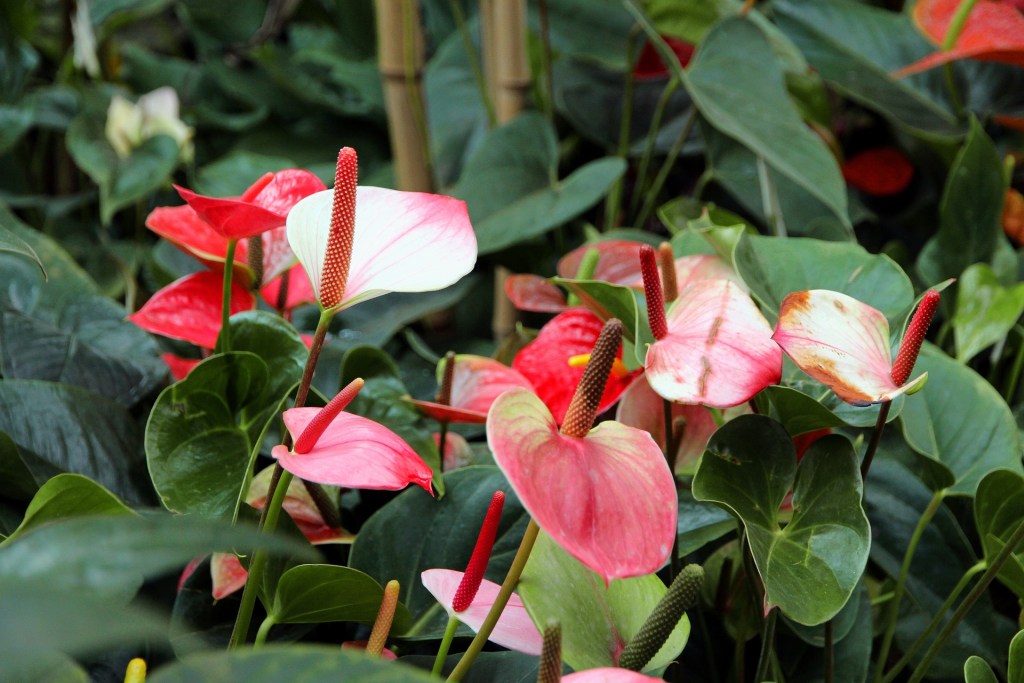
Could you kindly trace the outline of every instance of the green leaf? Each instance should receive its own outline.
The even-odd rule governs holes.
[[[262,399],[270,379],[266,363],[253,353],[235,351],[210,357],[194,368],[185,379],[165,389],[156,400],[146,429],[145,448],[152,482],[164,506],[170,511],[212,517],[230,517],[234,512],[242,484],[246,481],[253,436],[241,420],[246,410],[260,412],[266,405]]]
[[[1018,284],[1012,287],[1003,287],[991,267],[986,264],[978,263],[968,267],[959,278],[955,312],[952,320],[958,360],[965,363],[986,348],[1004,339],[1024,311],[1024,284]]]
[[[692,484],[695,499],[714,501],[727,507],[742,520],[754,559],[766,587],[766,609],[776,605],[793,621],[811,626],[825,622],[837,614],[849,598],[866,564],[870,542],[868,523],[860,504],[861,488],[857,458],[848,440],[838,435],[826,436],[812,444],[798,468],[791,440],[780,424],[764,416],[744,415],[729,422],[714,434]],[[793,517],[785,527],[780,527],[778,508],[791,488],[793,492]]]
[[[378,582],[363,572],[347,567],[324,564],[308,564],[294,567],[285,572],[279,580],[271,614],[277,623],[322,623],[342,621],[351,621],[372,625],[383,600],[384,589]],[[411,620],[410,612],[403,604],[398,603],[392,627],[392,633],[400,633],[409,627]]]
[[[801,238],[783,239],[743,235],[734,250],[735,267],[753,293],[763,304],[770,319],[774,319],[785,296],[791,292],[810,289],[826,289],[842,292],[878,309],[893,323],[914,301],[914,291],[910,280],[898,265],[886,256],[871,254],[859,245],[850,243],[833,243]]]
[[[998,683],[998,679],[988,664],[981,658],[975,655],[973,655],[964,662],[964,673],[965,683]]]
[[[274,553],[293,553],[302,558],[315,558],[316,554],[307,543],[265,535],[252,528],[211,522],[195,517],[174,517],[164,514],[143,516],[125,515],[74,518],[57,521],[30,532],[0,549],[0,584],[17,580],[45,581],[51,589],[83,591],[95,595],[130,595],[143,580],[178,570],[194,557],[214,551],[230,552],[237,548],[248,550],[255,547],[264,547]]]
[[[45,280],[46,277],[46,271],[40,258],[28,243],[20,237],[7,226],[8,221],[13,217],[5,210],[0,210],[0,252],[5,252],[17,255],[26,258],[35,262],[39,267]]]
[[[970,130],[949,171],[939,209],[939,226],[936,235],[926,243],[918,259],[917,266],[925,281],[935,282],[959,276],[970,264],[992,261],[998,241],[1004,240],[1001,224],[1002,209],[1007,183],[1000,154],[977,120],[972,117]]]
[[[80,517],[94,515],[110,515],[133,514],[132,510],[115,496],[100,485],[85,477],[75,474],[61,474],[50,480],[40,488],[25,511],[24,519],[18,527],[0,546],[6,545],[27,532],[49,522],[72,517]]]
[[[904,438],[916,452],[942,466],[947,472],[949,494],[973,496],[982,478],[991,470],[1002,468],[1021,473],[1021,438],[1009,408],[995,389],[974,371],[950,358],[931,344],[925,343],[914,369],[914,375],[929,372],[928,385],[919,393],[907,399],[900,420]]]
[[[433,484],[441,496],[445,495],[446,486],[440,470],[441,459],[433,435],[434,426],[432,420],[426,419],[417,408],[404,399],[409,393],[399,375],[398,367],[389,355],[375,346],[357,346],[346,353],[342,361],[341,376],[341,385],[345,386],[356,378],[363,378],[366,384],[346,411],[371,419],[387,427],[403,438],[434,471]],[[380,580],[388,581],[389,577]]]
[[[774,410],[773,416],[779,421],[791,436],[795,436],[820,429],[841,427],[848,423],[812,397],[796,389],[782,386],[768,386],[765,390]]]
[[[576,216],[597,202],[625,171],[625,162],[616,158],[600,159],[587,164],[562,181],[556,179],[558,159],[555,131],[540,113],[526,113],[489,134],[466,166],[455,194],[467,202],[477,236],[479,254],[487,254],[542,234]]]
[[[729,137],[737,140],[764,160],[773,169],[794,182],[810,195],[828,207],[842,224],[849,226],[845,186],[835,158],[819,138],[807,128],[787,92],[781,65],[765,33],[751,20],[740,18],[728,18],[717,23],[704,38],[695,58],[685,71],[673,65],[674,72],[681,79],[701,114],[708,123]],[[654,44],[663,44],[648,23],[644,27]],[[639,16],[643,25],[647,21]]]
[[[204,166],[198,172],[195,183],[191,188],[194,192],[213,197],[225,197],[240,196],[257,179],[267,172],[275,172],[296,166],[295,162],[287,158],[256,153],[251,151],[235,150]]]
[[[647,316],[646,303],[641,293],[628,287],[595,280],[582,280],[554,277],[550,281],[566,287],[579,298],[581,302],[603,320],[618,318],[624,325],[624,340],[633,346],[634,353],[623,352],[623,362],[630,371],[644,366],[647,345],[654,342]]]
[[[1008,669],[1007,670],[1007,683],[1024,683],[1024,631],[1020,631],[1013,639],[1010,645]]]
[[[100,216],[103,224],[108,225],[115,213],[152,193],[168,180],[178,164],[178,145],[174,139],[166,135],[159,135],[146,139],[126,157],[120,157],[108,143],[103,128],[103,121],[94,114],[85,113],[78,116],[70,123],[67,133],[67,149],[75,162],[100,188]]]
[[[1007,541],[1024,519],[1024,477],[1017,473],[1006,470],[996,470],[987,474],[980,482],[974,503],[975,521],[986,561],[990,564],[1003,549]],[[1019,547],[1007,560],[997,578],[1020,598],[1024,600],[1024,548]]]
[[[699,502],[695,500],[689,491],[680,491],[678,517],[678,557],[684,557],[702,548],[708,544],[737,529],[736,519],[718,505]]]
[[[333,646],[293,645],[281,646],[269,645],[256,650],[242,650],[230,652],[208,652],[199,654],[161,669],[147,678],[147,683],[271,683],[282,680],[297,681],[313,681],[342,680],[354,683],[428,683],[436,680],[427,673],[418,671],[413,667]]]
[[[616,666],[621,647],[637,634],[644,622],[667,591],[666,587],[655,575],[615,580],[606,586],[602,578],[588,569],[563,550],[545,534],[540,533],[517,589],[533,621],[541,628],[552,620],[558,621],[562,628],[562,658],[576,670]],[[666,643],[650,661],[645,670],[659,669],[674,660],[687,642],[690,628],[688,619],[684,617],[675,628]]]
[[[538,676],[540,659],[536,656],[513,651],[482,651],[477,657],[463,679],[463,683],[492,683],[499,680],[503,683],[536,683]],[[400,658],[403,663],[409,663],[419,668],[431,671],[435,660],[434,656],[413,655]],[[464,653],[458,653],[447,656],[441,672],[442,676],[448,676],[462,658]],[[563,674],[570,674],[572,670],[563,664]]]
[[[713,0],[709,2],[693,3],[679,3],[672,0],[652,0],[646,8],[652,22],[661,34],[675,37],[694,44],[698,43],[715,23],[728,16],[738,13],[742,5],[738,0]]]
[[[439,502],[421,489],[408,489],[377,511],[361,529],[351,551],[350,565],[382,582],[397,579],[401,586],[400,599],[409,609],[415,622],[404,635],[408,637],[441,638],[447,622],[447,614],[420,582],[420,572],[432,568],[445,568],[464,571],[471,555],[475,540],[494,492],[501,489],[507,495],[486,579],[501,583],[521,540],[528,518],[510,486],[497,467],[464,467],[446,475],[447,494]],[[471,633],[465,627],[459,633]]]
[[[773,15],[782,31],[794,41],[821,77],[842,94],[917,134],[946,138],[959,137],[965,131],[947,102],[939,71],[902,78],[893,77],[892,72],[919,59],[934,50],[913,26],[909,16],[846,0],[826,0],[810,3],[781,0],[773,4]]]
[[[61,472],[71,472],[89,477],[124,499],[135,502],[149,502],[153,497],[146,478],[140,431],[134,419],[122,405],[86,390],[74,386],[27,380],[4,380],[0,385],[0,430],[6,433],[17,447],[15,454],[6,449],[3,456],[20,458],[22,469],[15,464],[5,466],[28,471],[39,485]]]

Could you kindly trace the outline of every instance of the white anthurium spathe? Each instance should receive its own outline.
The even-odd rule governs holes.
[[[360,186],[356,190],[355,229],[346,287],[336,310],[341,310],[362,301],[393,292],[418,292],[438,290],[454,284],[473,269],[477,253],[476,239],[464,202],[447,196]],[[311,195],[298,203],[287,216],[287,235],[291,247],[308,274],[317,299],[321,301],[322,281],[332,218],[333,191],[328,190]]]

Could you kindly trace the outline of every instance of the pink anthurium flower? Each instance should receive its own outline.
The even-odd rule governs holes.
[[[283,413],[284,423],[295,443],[291,450],[282,445],[275,446],[271,452],[282,468],[307,481],[348,488],[398,490],[414,482],[431,493],[432,471],[406,442],[389,429],[368,419],[341,411],[361,389],[363,382],[357,379],[344,389],[324,408],[292,408]]]
[[[140,310],[127,317],[139,327],[152,333],[190,342],[203,348],[214,349],[222,322],[222,280],[220,275],[211,271],[201,271],[184,277],[156,292]],[[255,302],[253,295],[244,287],[232,284],[230,314],[253,309]]]
[[[512,387],[520,387],[533,388],[530,382],[518,371],[494,359],[474,355],[462,354],[455,357],[451,388],[450,404],[446,405],[438,402],[413,400],[414,404],[436,420],[447,422],[484,423],[490,406],[501,393]],[[440,383],[444,363],[443,359],[438,368],[438,379]]]
[[[765,387],[781,380],[782,352],[771,340],[771,327],[748,295],[733,282],[726,280],[705,280],[690,286],[670,308],[666,319],[660,297],[648,292],[649,317],[656,341],[648,347],[645,364],[647,380],[654,391],[667,400],[719,408],[731,407],[747,401]]]
[[[561,289],[542,276],[531,274],[513,274],[506,278],[504,286],[505,292],[509,299],[517,309],[532,312],[556,313],[566,310],[568,306],[565,295]]]
[[[341,646],[341,649],[346,650],[366,650],[369,643],[367,640],[359,640],[355,641],[344,641]],[[387,660],[397,660],[398,656],[391,650],[385,647],[380,653],[380,657]]]
[[[563,421],[577,386],[584,373],[586,358],[600,334],[603,324],[600,318],[586,308],[573,308],[560,313],[542,327],[537,337],[518,352],[511,366],[522,375],[551,412],[559,424]],[[626,370],[624,365],[618,363],[613,366],[609,380],[605,386],[598,412],[603,411],[614,405],[636,375]],[[621,359],[621,349],[617,355]]]
[[[288,215],[287,234],[292,248],[307,272],[318,301],[325,310],[340,310],[362,301],[391,292],[416,292],[436,290],[453,284],[472,270],[476,259],[476,239],[464,202],[447,196],[356,186],[357,164],[355,151],[347,147],[340,152],[334,190],[316,193],[299,202]]]
[[[625,285],[639,277],[638,254],[645,243],[627,240],[608,240],[581,245],[559,259],[556,269],[559,276],[565,278],[575,278],[588,252],[595,249],[600,255],[591,279]]]
[[[555,418],[537,396],[525,389],[510,389],[495,402],[488,420],[488,441],[495,459],[531,516],[562,548],[607,580],[645,575],[658,570],[671,552],[676,522],[675,485],[664,456],[649,433],[614,422],[604,421],[584,436],[571,436],[560,433]]]
[[[783,301],[773,338],[804,372],[830,388],[844,401],[859,406],[889,401],[902,394],[915,392],[924,386],[927,372],[907,383],[910,370],[897,372],[899,363],[894,364],[891,353],[888,321],[880,311],[845,294],[827,290],[809,290],[790,293]],[[927,316],[929,323],[938,301],[938,294],[933,292],[922,301],[921,310],[925,309],[927,301],[932,310]],[[921,330],[914,354],[914,359],[925,334]],[[900,351],[901,357],[909,346],[905,341]]]
[[[212,554],[210,561],[210,566],[212,582],[212,597],[216,600],[220,600],[239,590],[244,586],[247,579],[248,573],[235,554],[217,552]]]
[[[561,678],[562,683],[640,683],[657,682],[663,680],[625,669],[608,667],[604,667],[571,673]]]
[[[424,586],[446,610],[475,631],[479,631],[498,595],[501,586],[484,578],[470,606],[457,614],[452,606],[465,572],[447,569],[429,569],[421,572],[421,580]],[[504,647],[531,655],[540,655],[542,647],[542,637],[531,619],[518,595],[513,592],[489,638],[493,642]]]

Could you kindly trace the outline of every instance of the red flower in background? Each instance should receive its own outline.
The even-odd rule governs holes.
[[[897,194],[908,187],[914,175],[914,168],[904,153],[896,148],[888,147],[876,147],[858,153],[848,158],[842,165],[841,169],[844,178],[849,185],[867,194],[875,196],[887,196]]]
[[[1024,67],[1024,17],[1021,0],[978,0],[971,11],[960,35],[951,50],[941,50],[899,70],[895,75],[902,77],[930,69],[952,61],[967,59],[1000,62]],[[918,0],[912,10],[913,21],[924,35],[938,45],[942,45],[951,22],[962,0]]]
[[[650,42],[645,42],[633,71],[634,78],[641,79],[653,79],[668,76],[668,68]],[[668,36],[662,36],[665,41],[675,54],[684,68],[688,65],[694,54],[696,46],[680,39]]]

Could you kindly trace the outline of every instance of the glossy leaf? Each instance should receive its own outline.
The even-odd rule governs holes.
[[[0,214],[0,252],[5,252],[17,255],[32,261],[38,266],[45,280],[47,271],[39,257],[29,244],[8,228],[4,223],[4,218],[11,215],[5,211]]]
[[[977,263],[968,267],[959,278],[955,313],[952,320],[958,360],[965,363],[988,347],[1004,339],[1024,311],[1024,284],[1018,284],[1011,287],[1003,287],[994,272],[987,264]]]
[[[86,477],[75,474],[61,474],[50,480],[39,489],[25,511],[24,518],[16,530],[8,536],[0,546],[7,545],[20,536],[46,523],[73,517],[81,517],[95,515],[114,515],[133,514],[130,508],[103,487]]]
[[[995,674],[985,660],[975,655],[973,655],[964,662],[964,675],[965,683],[998,683],[998,679]]]
[[[794,388],[781,386],[773,386],[765,388],[765,393],[771,402],[774,409],[774,416],[793,437],[820,429],[840,427],[847,423],[839,416],[811,396]]]
[[[369,576],[357,570],[342,566],[322,564],[307,564],[291,568],[282,575],[279,581],[271,613],[277,623],[323,623],[341,621],[350,621],[372,625],[375,619],[383,597],[383,587]],[[396,610],[391,632],[398,634],[408,628],[411,617],[405,606],[399,603]]]
[[[886,256],[871,254],[857,244],[830,243],[800,238],[782,239],[744,235],[737,244],[734,255],[736,269],[750,287],[752,294],[763,303],[769,317],[778,311],[785,296],[794,291],[814,289],[826,289],[844,293],[879,310],[893,323],[909,308],[915,298],[911,281],[898,265]]]
[[[924,391],[906,402],[900,419],[904,437],[915,451],[941,465],[948,473],[945,485],[951,494],[973,496],[982,478],[993,469],[1003,468],[1022,473],[1020,435],[1008,407],[996,390],[975,372],[952,359],[926,342],[915,366],[915,372],[929,372],[928,385]]]
[[[926,243],[918,258],[917,267],[926,281],[934,282],[957,277],[972,263],[992,261],[998,243],[1003,239],[1000,220],[1006,188],[1001,157],[994,144],[978,121],[972,117],[969,132],[952,165],[947,176],[939,211],[939,225],[935,236]]]
[[[763,416],[741,416],[723,426],[712,438],[692,484],[695,499],[713,501],[726,506],[743,521],[749,545],[766,588],[765,609],[776,606],[797,623],[814,626],[830,619],[846,604],[866,564],[870,544],[869,525],[860,504],[861,490],[857,458],[845,437],[831,436],[818,440],[806,453],[798,469],[791,440],[779,424]],[[777,512],[789,489],[793,489],[793,518],[782,528]]]
[[[562,658],[576,670],[617,665],[622,649],[637,633],[667,589],[655,575],[617,580],[608,584],[559,547],[547,534],[541,533],[538,538],[519,584],[519,591],[535,623],[543,625],[554,619],[562,625]],[[663,646],[647,665],[647,670],[658,669],[673,660],[685,645],[689,635],[689,620],[684,616]]]
[[[336,646],[293,645],[283,646],[268,645],[259,649],[201,653],[161,669],[147,678],[147,683],[271,683],[285,677],[292,681],[315,680],[342,680],[363,683],[427,683],[435,679],[408,666],[369,656],[359,651],[341,650]]]
[[[680,491],[678,525],[678,553],[680,557],[685,557],[727,534],[737,530],[737,521],[731,514],[716,504],[696,501],[690,492]]]
[[[1024,478],[1018,473],[1006,470],[995,470],[986,475],[979,485],[974,503],[975,521],[986,561],[990,563],[1005,546],[1006,541],[1014,532],[1024,519]],[[1017,551],[1009,557],[998,575],[999,580],[1009,588],[1020,598],[1024,598],[1024,548],[1018,547]]]
[[[151,502],[152,494],[146,482],[144,458],[139,427],[127,410],[120,404],[78,387],[48,382],[5,379],[0,385],[0,427],[17,447],[17,453],[3,453],[20,459],[21,464],[39,484],[62,472],[76,473],[89,477],[123,499],[133,502]]]
[[[521,539],[527,520],[522,506],[500,471],[494,467],[467,467],[446,474],[446,495],[438,501],[421,489],[407,490],[376,512],[363,526],[352,548],[349,565],[383,582],[396,578],[401,584],[400,599],[410,610],[415,623],[404,636],[419,638],[441,638],[447,619],[444,610],[420,583],[420,572],[433,568],[465,569],[471,555],[476,536],[494,491],[502,489],[507,495],[495,545],[485,576],[491,581],[502,582]],[[472,633],[466,628],[459,633]]]

